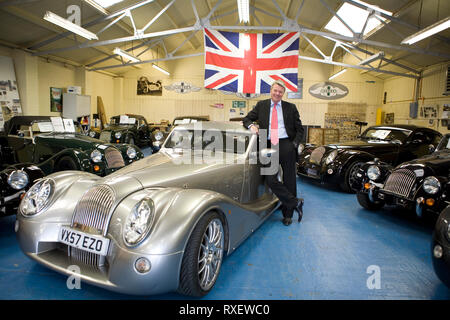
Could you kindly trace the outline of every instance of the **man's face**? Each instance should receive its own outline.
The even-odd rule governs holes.
[[[271,93],[271,98],[274,103],[278,103],[282,98],[284,94],[285,90],[283,87],[277,84],[276,84],[271,88],[270,95]]]

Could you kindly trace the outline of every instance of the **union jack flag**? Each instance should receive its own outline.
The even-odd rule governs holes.
[[[299,36],[299,32],[264,34],[249,34],[211,30],[204,28],[205,46],[205,87],[233,92],[248,93],[269,93],[271,84],[276,80],[283,80],[286,85],[288,91],[297,92]]]

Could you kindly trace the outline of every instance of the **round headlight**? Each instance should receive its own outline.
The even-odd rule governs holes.
[[[154,135],[154,137],[156,140],[160,140],[163,139],[164,136],[162,132],[161,131],[157,131]]]
[[[137,153],[136,154],[136,150],[132,147],[128,147],[127,150],[127,155],[130,159],[134,159],[135,158]]]
[[[89,134],[90,137],[95,138],[96,134],[96,132],[94,131],[90,131]]]
[[[102,160],[102,153],[98,150],[96,149],[92,151],[90,155],[92,161],[96,163],[101,162]]]
[[[16,190],[20,190],[27,186],[29,182],[29,178],[27,173],[22,170],[15,170],[10,173],[8,177],[7,182],[12,188]]]
[[[440,189],[441,185],[439,181],[436,177],[432,176],[425,178],[424,182],[423,183],[423,188],[426,193],[431,194],[436,194]]]
[[[126,221],[123,234],[126,245],[136,245],[145,238],[147,234],[150,229],[154,219],[154,205],[153,201],[149,198],[145,198],[134,206]]]
[[[116,132],[114,135],[116,139],[120,139],[122,135],[122,133],[120,132]]]
[[[298,148],[297,152],[298,150],[298,154],[301,154],[305,148],[305,145],[303,144],[299,144]]]
[[[371,165],[367,170],[367,175],[369,179],[374,181],[378,179],[380,177],[381,173],[381,172],[378,166],[374,165]]]
[[[50,179],[43,179],[38,182],[31,187],[25,195],[21,202],[19,207],[19,211],[25,216],[32,216],[37,214],[43,210],[49,203],[54,191],[55,187],[54,181]]]
[[[338,151],[337,150],[333,150],[327,157],[325,161],[326,165],[327,165],[333,162],[335,159],[338,153]]]

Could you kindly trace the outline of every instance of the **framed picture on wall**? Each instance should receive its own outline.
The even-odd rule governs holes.
[[[62,112],[62,88],[58,88],[50,87],[50,106],[51,112]]]
[[[162,94],[162,84],[161,80],[157,80],[156,82],[149,81],[147,77],[143,76],[142,76],[138,79],[137,84],[137,95],[152,95],[161,96]]]

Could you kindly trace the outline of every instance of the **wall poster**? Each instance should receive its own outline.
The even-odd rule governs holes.
[[[161,80],[157,80],[156,82],[149,81],[147,77],[143,76],[142,76],[138,79],[137,84],[137,95],[150,95],[161,96],[162,94],[162,82]]]
[[[62,88],[58,88],[50,87],[50,111],[53,112],[62,112],[62,104],[63,90]]]
[[[3,56],[0,56],[0,108],[0,131],[4,131],[4,122],[10,119],[11,117],[22,114],[21,102],[20,101],[17,83],[15,75],[14,67],[12,58]]]

